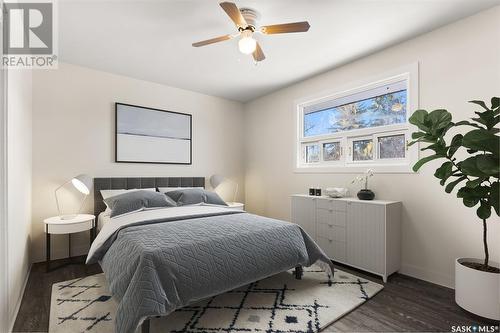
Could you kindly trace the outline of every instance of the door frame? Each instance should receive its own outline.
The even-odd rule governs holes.
[[[0,69],[0,331],[7,332],[10,330],[9,306],[8,279],[8,247],[7,198],[7,108],[7,69]],[[3,33],[0,33],[0,46],[3,45]],[[0,7],[3,12],[3,1],[0,1]],[[3,56],[3,47],[1,47],[0,56]],[[0,24],[4,23],[0,19]]]
[[[8,242],[7,203],[7,151],[6,149],[7,143],[6,122],[7,124],[6,99],[6,75],[5,71],[0,69],[0,331],[7,332],[11,328],[8,327],[10,319],[9,314],[8,274]]]

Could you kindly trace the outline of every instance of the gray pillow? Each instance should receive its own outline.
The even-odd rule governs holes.
[[[179,206],[196,204],[205,202],[205,197],[203,189],[193,189],[191,188],[189,189],[170,191],[164,194],[171,199]]]
[[[191,188],[189,189],[170,191],[164,194],[175,201],[178,206],[189,205],[204,203],[227,206],[227,204],[214,192],[207,191],[203,189],[195,189]]]
[[[206,200],[205,202],[209,204],[213,204],[218,205],[228,206],[227,204],[217,193],[209,191],[203,191],[205,192]]]
[[[137,191],[133,191],[110,197],[104,200],[106,204],[111,210],[110,217],[114,217],[128,213],[145,209],[168,207],[175,207],[176,205],[173,200],[161,193],[144,190]]]

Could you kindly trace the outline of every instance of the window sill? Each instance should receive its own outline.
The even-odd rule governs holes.
[[[393,164],[389,165],[373,164],[362,164],[364,165],[340,166],[305,166],[295,167],[293,173],[310,174],[321,174],[319,173],[332,174],[338,173],[353,174],[364,173],[367,169],[371,169],[375,173],[392,173],[411,174],[416,173],[412,170],[412,166],[408,164]]]

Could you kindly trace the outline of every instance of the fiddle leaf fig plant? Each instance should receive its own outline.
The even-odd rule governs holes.
[[[499,272],[498,268],[489,266],[489,256],[487,240],[487,220],[493,213],[499,216],[500,186],[499,180],[500,170],[499,152],[500,148],[500,138],[498,125],[500,121],[500,97],[492,97],[490,107],[483,101],[469,101],[482,109],[476,112],[476,117],[458,122],[453,122],[451,113],[444,109],[440,109],[429,112],[422,110],[415,111],[409,119],[410,123],[418,127],[419,131],[412,133],[412,140],[409,145],[419,142],[423,143],[422,151],[432,151],[432,154],[422,158],[413,166],[413,170],[417,171],[427,162],[438,159],[445,159],[444,163],[435,171],[434,176],[439,179],[446,192],[451,193],[458,185],[457,197],[461,199],[466,207],[476,207],[476,213],[483,225],[483,243],[485,255],[483,264],[465,263],[468,267],[489,272]],[[450,129],[465,126],[470,130],[464,134],[458,134],[454,135],[448,145],[445,136]],[[461,149],[466,151],[456,154]]]

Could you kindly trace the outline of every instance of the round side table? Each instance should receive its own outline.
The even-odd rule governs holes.
[[[71,234],[84,231],[89,230],[90,245],[93,241],[96,233],[96,227],[95,216],[90,214],[78,214],[73,217],[68,219],[63,219],[59,216],[50,217],[44,220],[46,237],[46,270],[50,272],[50,266],[51,258],[50,254],[51,250],[51,234],[68,234],[68,256],[71,261]],[[70,262],[67,264],[71,264],[74,262]]]

